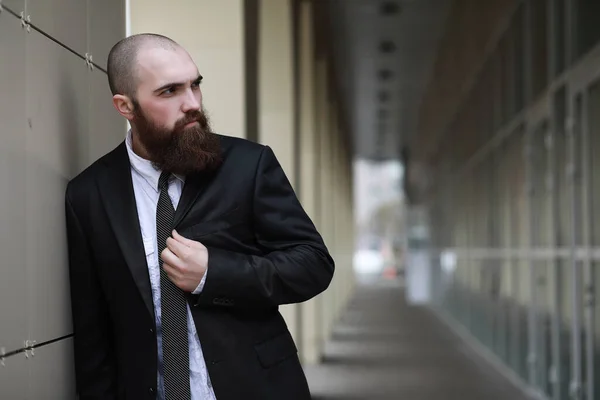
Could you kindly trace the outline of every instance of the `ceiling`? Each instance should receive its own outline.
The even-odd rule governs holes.
[[[352,133],[356,157],[373,160],[400,159],[402,150],[416,133],[418,121],[418,110],[433,69],[438,43],[441,37],[452,0],[329,0],[328,14],[333,36],[333,49],[335,74],[338,80],[337,84]]]

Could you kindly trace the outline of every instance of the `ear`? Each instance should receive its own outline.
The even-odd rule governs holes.
[[[134,118],[134,107],[133,103],[129,97],[122,95],[118,94],[113,96],[113,104],[116,110],[123,116],[130,121]]]

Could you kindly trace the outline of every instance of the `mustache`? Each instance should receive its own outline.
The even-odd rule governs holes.
[[[198,110],[199,111],[194,111],[187,114],[182,118],[175,123],[174,130],[176,131],[180,131],[188,124],[194,122],[198,122],[202,128],[207,128],[207,120],[206,116],[203,112]]]

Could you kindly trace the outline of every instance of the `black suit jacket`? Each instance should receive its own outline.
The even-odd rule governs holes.
[[[303,302],[327,289],[333,275],[334,263],[313,224],[300,205],[283,171],[270,148],[242,139],[220,136],[224,161],[216,172],[187,177],[175,217],[175,228],[184,236],[201,242],[208,248],[209,258],[206,283],[200,295],[187,295],[211,380],[218,400],[258,399],[310,399],[309,389],[297,355],[297,350],[278,308],[280,304]],[[77,385],[81,399],[134,399],[155,398],[157,381],[157,352],[151,288],[135,203],[128,156],[124,142],[85,170],[67,185],[66,208]]]

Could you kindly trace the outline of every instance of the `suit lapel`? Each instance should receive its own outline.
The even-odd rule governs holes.
[[[216,176],[218,169],[216,171],[197,173],[193,175],[186,177],[186,181],[182,193],[174,218],[174,228],[178,227],[197,200],[201,193],[205,190],[208,185]],[[221,143],[221,150],[223,154],[225,158],[228,148],[228,143],[225,141],[223,136],[217,135]]]
[[[177,228],[206,187],[213,177],[212,173],[199,173],[187,177],[175,215],[174,220],[174,228]]]
[[[127,264],[150,315],[154,316],[154,312],[150,280],[145,255],[137,211],[130,169],[130,165],[125,142],[115,149],[106,160],[106,167],[99,178],[100,192],[109,220]]]

